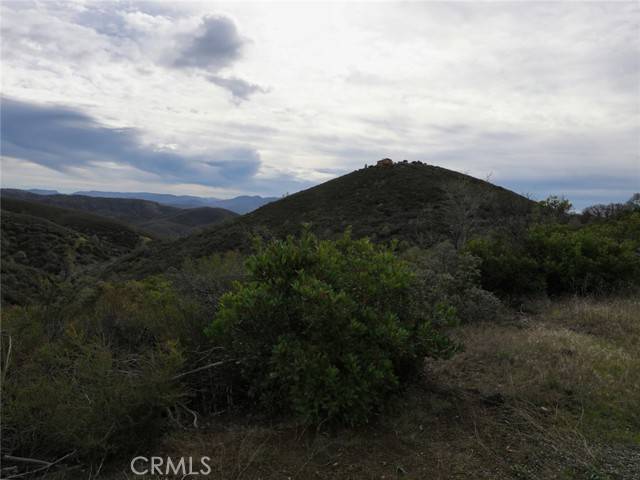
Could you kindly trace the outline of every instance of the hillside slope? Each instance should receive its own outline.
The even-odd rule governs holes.
[[[35,298],[41,299],[55,292],[56,286],[79,272],[111,260],[130,252],[143,243],[143,238],[127,225],[88,213],[3,197],[1,207],[1,256],[2,304],[24,304]]]
[[[24,216],[23,220],[30,218],[39,218],[89,237],[93,237],[98,241],[109,247],[111,256],[118,255],[135,248],[140,242],[141,237],[140,233],[124,223],[108,218],[77,210],[62,208],[51,205],[3,197],[0,203],[3,213],[10,212]],[[39,239],[33,238],[29,243],[37,243]]]
[[[180,209],[176,212],[145,222],[137,224],[141,229],[155,233],[160,236],[172,238],[187,236],[209,226],[221,223],[238,215],[226,209],[207,207],[200,207],[198,208]]]
[[[186,256],[197,257],[220,251],[235,249],[246,250],[250,245],[250,237],[255,234],[278,237],[298,232],[303,223],[311,223],[314,231],[322,237],[332,237],[350,227],[355,237],[367,236],[376,241],[398,240],[411,244],[427,246],[448,238],[458,244],[473,233],[525,221],[534,203],[511,191],[454,171],[415,162],[395,164],[391,167],[371,167],[356,171],[266,205],[255,211],[219,226],[214,226],[201,233],[167,244],[154,245],[143,255],[131,257],[117,266],[120,273],[143,274],[161,270],[180,263]]]
[[[107,198],[76,195],[65,195],[61,194],[51,195],[36,194],[21,190],[13,189],[2,189],[2,198],[13,198],[87,212],[123,222],[137,227],[154,236],[169,238],[174,238],[187,235],[201,228],[215,224],[236,216],[234,212],[220,208],[202,207],[193,210],[177,208],[146,200],[122,198]]]

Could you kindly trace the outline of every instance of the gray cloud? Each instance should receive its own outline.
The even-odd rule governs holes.
[[[195,68],[210,71],[217,71],[230,65],[241,56],[246,40],[240,35],[234,22],[230,18],[219,16],[209,16],[203,18],[200,26],[193,36],[185,40],[171,66],[179,68]]]
[[[177,49],[175,58],[171,62],[170,67],[192,69],[198,73],[209,72],[217,72],[226,67],[230,66],[242,57],[244,47],[249,41],[240,34],[235,23],[229,18],[222,16],[207,16],[202,19],[201,24],[196,31],[178,40],[183,45]],[[246,100],[255,93],[267,93],[268,89],[240,78],[232,76],[222,76],[214,74],[206,77],[208,81],[230,92],[234,103],[238,104]]]
[[[250,96],[256,93],[267,93],[268,89],[256,84],[251,83],[239,78],[233,77],[223,77],[215,75],[212,75],[206,78],[211,82],[229,91],[232,95],[234,101],[238,103],[244,100],[248,100]]]
[[[502,179],[499,183],[503,186],[523,194],[529,194],[533,199],[540,200],[546,198],[550,195],[563,195],[571,201],[574,207],[578,211],[596,203],[624,202],[635,192],[639,190],[640,184],[640,169],[635,172],[631,171],[615,175],[607,175],[581,174],[577,172],[572,174],[548,178],[533,179],[524,177],[512,177]]]
[[[66,172],[50,175],[72,181],[80,172],[106,183],[119,175],[131,179],[131,170],[86,165],[106,159],[139,168],[132,172],[144,180],[160,174],[166,184],[181,170],[180,178],[227,174],[236,176],[231,188],[265,194],[270,189],[295,191],[299,176],[322,179],[382,158],[420,160],[483,177],[493,171],[495,183],[542,198],[554,192],[590,203],[624,199],[640,181],[639,130],[640,38],[637,34],[640,7],[637,2],[591,3],[415,3],[366,7],[350,4],[340,8],[348,28],[343,31],[329,16],[299,28],[309,17],[281,3],[261,11],[228,3],[224,10],[234,17],[212,16],[217,8],[207,3],[118,1],[92,2],[2,1],[3,90],[12,98],[93,105],[101,118],[127,125],[135,125],[156,136],[165,131],[183,145],[211,145],[213,131],[227,144],[259,146],[264,158],[259,173],[252,176],[251,149],[238,149],[239,164],[230,151],[197,156],[142,144],[140,131],[108,129],[90,117],[49,119],[68,137],[66,151],[59,130],[47,127],[39,135],[32,134],[44,120],[34,122],[30,138],[5,144],[4,149]],[[262,83],[276,85],[265,108],[228,110],[224,96],[238,104],[263,92]],[[18,179],[32,175],[24,162],[15,168]],[[278,71],[284,62],[291,66],[290,76]],[[277,30],[259,26],[278,21]],[[116,154],[112,145],[117,141],[122,145]],[[243,36],[254,35],[255,45]]]
[[[233,148],[217,150],[206,155],[185,155],[143,144],[136,129],[119,129],[103,126],[90,116],[70,108],[38,105],[5,98],[1,100],[1,128],[2,155],[30,161],[58,171],[68,171],[74,167],[89,166],[102,162],[113,162],[156,175],[162,181],[200,184],[210,186],[225,186],[242,184],[250,181],[257,173],[261,163],[259,153],[251,148]]]
[[[49,2],[40,7],[35,2],[5,2],[3,12],[5,19],[2,25],[2,57],[18,64],[29,64],[30,69],[48,69],[62,74],[64,65],[72,65],[79,71],[85,71],[86,67],[99,59],[103,62],[125,62],[134,64],[138,72],[153,72],[153,65],[180,70],[206,78],[212,83],[230,92],[234,103],[240,103],[256,93],[266,93],[267,89],[249,81],[233,76],[217,74],[220,70],[231,67],[242,57],[244,48],[251,41],[241,34],[235,22],[227,16],[181,16],[175,12],[161,8],[163,4],[137,2],[133,4],[113,2],[90,3],[83,7],[60,3]]]

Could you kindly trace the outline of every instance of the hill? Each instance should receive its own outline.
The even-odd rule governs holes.
[[[198,207],[200,208],[179,209],[175,212],[168,215],[159,217],[147,222],[137,224],[141,229],[159,234],[160,236],[173,238],[186,236],[212,225],[221,223],[238,215],[226,209],[207,207]]]
[[[61,194],[51,195],[36,194],[22,190],[12,189],[2,189],[3,198],[14,198],[70,209],[78,210],[120,221],[139,228],[153,236],[171,238],[188,235],[199,228],[216,224],[237,215],[233,212],[224,209],[208,207],[198,208],[195,212],[189,213],[184,209],[163,205],[159,203],[145,200],[121,198],[102,198],[79,195],[65,195]],[[184,219],[186,213],[188,220]]]
[[[248,213],[266,204],[279,199],[275,197],[247,196],[240,196],[229,199],[220,199],[212,197],[201,197],[189,195],[179,195],[163,194],[144,192],[113,192],[91,191],[79,191],[73,195],[79,195],[97,197],[142,199],[180,208],[193,208],[206,206],[227,209],[239,214],[243,214]]]
[[[56,190],[40,189],[29,189],[28,192],[40,195],[54,195],[59,194],[61,193]]]
[[[142,274],[161,270],[180,263],[186,256],[197,257],[220,251],[235,249],[244,250],[249,247],[251,235],[282,236],[299,232],[302,223],[311,223],[314,231],[322,237],[330,238],[350,227],[355,238],[366,236],[376,241],[398,240],[407,244],[426,246],[448,239],[460,245],[473,233],[493,228],[508,227],[524,222],[534,203],[518,194],[473,177],[439,167],[414,162],[394,164],[390,167],[370,167],[356,171],[266,205],[253,212],[226,223],[172,243],[155,245],[142,255],[129,258],[117,267],[122,273],[132,272]]]
[[[140,243],[141,234],[124,223],[100,216],[76,210],[62,208],[51,205],[10,198],[2,198],[0,205],[3,213],[10,212],[21,215],[24,217],[39,218],[86,236],[92,236],[109,248],[109,255],[112,256],[121,254],[134,248]],[[35,238],[29,243],[37,243]]]
[[[48,290],[54,292],[58,284],[89,267],[96,266],[132,251],[144,241],[140,234],[124,224],[105,218],[83,212],[3,197],[1,207],[1,244],[2,304],[27,303],[32,298],[45,298]]]

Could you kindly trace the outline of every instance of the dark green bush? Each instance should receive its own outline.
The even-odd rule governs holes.
[[[366,240],[352,240],[348,234],[336,241],[321,241],[306,230],[299,239],[291,238],[259,246],[256,254],[247,261],[248,279],[222,298],[218,313],[208,332],[215,340],[224,344],[236,359],[249,396],[271,412],[293,411],[307,422],[337,421],[348,424],[364,423],[380,410],[391,393],[399,389],[400,383],[419,369],[425,355],[441,353],[452,346],[445,337],[436,333],[428,321],[415,315],[411,295],[414,277],[408,265],[396,257],[391,250],[377,246]]]
[[[546,291],[546,281],[544,273],[535,259],[529,256],[524,246],[517,243],[512,239],[498,236],[491,238],[481,238],[471,239],[464,250],[481,259],[480,267],[482,287],[504,298],[541,294]]]
[[[615,230],[597,225],[574,229],[567,226],[546,225],[531,227],[527,241],[529,255],[534,258],[545,275],[548,294],[575,293],[588,293],[611,292],[635,282],[640,282],[640,257],[636,250],[640,245],[631,239],[616,235]]]
[[[534,225],[529,228],[524,239],[518,241],[514,238],[498,237],[474,239],[467,244],[467,251],[481,258],[482,283],[485,288],[506,297],[547,292],[553,295],[567,293],[606,293],[640,283],[640,212],[630,212],[610,221],[580,226],[551,223]]]

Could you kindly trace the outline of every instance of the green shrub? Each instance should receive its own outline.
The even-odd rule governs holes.
[[[348,424],[367,422],[381,409],[389,395],[400,387],[402,381],[418,370],[425,355],[441,353],[452,346],[445,337],[436,333],[429,322],[413,314],[411,293],[414,277],[408,265],[394,256],[392,251],[375,245],[367,240],[352,240],[348,233],[336,241],[320,241],[306,229],[299,239],[290,238],[259,246],[256,254],[247,260],[248,280],[222,297],[219,310],[208,332],[215,339],[226,345],[236,360],[247,389],[246,393],[263,407],[272,411],[293,411],[308,422],[337,421]]]
[[[2,365],[2,442],[3,451],[28,455],[55,456],[75,451],[85,459],[100,459],[105,455],[128,450],[154,438],[166,424],[167,408],[179,420],[183,411],[190,415],[189,408],[206,414],[212,408],[226,408],[227,388],[231,383],[225,370],[197,369],[215,362],[224,354],[204,333],[219,298],[243,272],[242,258],[233,253],[186,261],[180,269],[141,280],[93,285],[86,283],[65,284],[53,291],[47,303],[40,306],[6,308],[3,314],[3,361],[9,353],[6,346],[10,338],[12,346],[8,365]],[[197,374],[184,375],[195,369]]]
[[[541,225],[530,228],[527,244],[529,253],[545,273],[548,294],[558,294],[567,292],[586,293],[610,292],[640,279],[640,258],[636,252],[637,244],[631,240],[618,237],[612,231],[595,226],[573,229],[567,226],[549,225]]]
[[[170,269],[166,277],[171,281],[173,288],[184,297],[195,301],[208,311],[208,315],[217,308],[221,296],[229,290],[234,282],[241,280],[245,277],[244,257],[235,251],[231,251],[224,254],[215,254],[195,260],[191,258],[187,258],[179,269]]]
[[[473,239],[467,243],[465,250],[480,259],[481,284],[483,288],[492,292],[503,298],[508,298],[540,294],[546,292],[546,277],[537,261],[528,254],[523,246],[508,238],[498,236],[491,238],[479,238]]]
[[[70,324],[65,325],[62,330],[49,328],[45,312],[38,308],[20,309],[5,313],[3,329],[5,345],[11,337],[12,348],[8,364],[3,365],[3,373],[6,377],[2,387],[3,427],[3,449],[29,454],[60,455],[74,451],[81,457],[99,459],[105,455],[130,448],[154,438],[163,425],[161,417],[165,409],[183,395],[181,387],[173,379],[182,366],[184,359],[174,343],[168,342],[137,353],[122,354],[114,350],[103,337],[87,335]]]
[[[474,239],[468,243],[466,250],[481,259],[482,285],[487,289],[506,297],[539,293],[557,294],[570,293],[586,294],[611,292],[640,283],[640,212],[629,212],[610,221],[580,226],[551,223],[534,225],[529,228],[524,238],[519,241],[513,238],[499,237]]]
[[[430,315],[434,321],[463,323],[495,320],[500,316],[502,307],[498,298],[490,292],[481,288],[480,259],[468,253],[457,251],[451,243],[443,242],[427,250],[412,248],[405,252],[403,257],[413,265],[417,279],[414,289],[414,302],[423,314]]]

